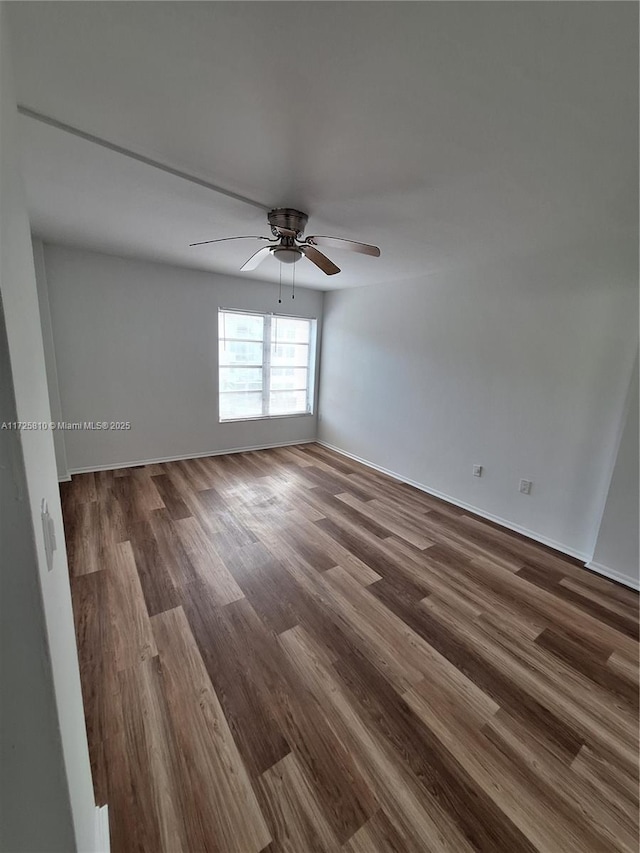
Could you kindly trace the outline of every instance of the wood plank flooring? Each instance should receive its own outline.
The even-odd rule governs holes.
[[[74,476],[62,491],[85,710],[97,803],[108,803],[113,853],[312,853],[409,853],[638,851],[638,601],[635,593],[586,571],[577,562],[313,444]]]

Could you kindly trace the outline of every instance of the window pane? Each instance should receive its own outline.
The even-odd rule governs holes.
[[[238,338],[259,341],[263,340],[264,317],[259,315],[249,315],[226,312],[219,312],[219,338]]]
[[[307,411],[307,391],[281,391],[271,392],[269,400],[269,414],[284,414],[303,413]]]
[[[220,368],[220,391],[262,391],[262,368],[234,367],[223,367]]]
[[[238,418],[262,416],[262,396],[261,392],[245,392],[235,393],[221,392],[219,397],[220,401],[220,417],[223,421],[225,419]]]
[[[261,365],[263,352],[261,343],[256,343],[226,340],[219,341],[219,365],[249,364],[256,365]]]
[[[307,345],[295,344],[273,344],[271,352],[272,366],[302,366],[306,367],[308,363],[309,353],[309,348]]]
[[[293,368],[273,367],[271,374],[271,390],[306,389],[307,385],[307,368]]]
[[[311,356],[311,334],[315,322],[306,319],[268,315],[219,311],[219,404],[220,420],[227,420],[306,413],[308,409],[309,364]],[[268,377],[263,364],[265,339],[270,341]],[[268,383],[268,387],[263,389],[263,381]],[[264,400],[264,392],[268,399]]]
[[[309,343],[310,329],[310,321],[301,319],[274,317],[272,321],[272,341],[279,342]]]

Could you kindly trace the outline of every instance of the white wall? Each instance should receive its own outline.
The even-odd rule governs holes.
[[[639,525],[640,504],[639,497],[639,387],[638,360],[636,359],[628,394],[626,413],[618,451],[592,561],[590,566],[612,577],[616,577],[638,588],[640,584]]]
[[[282,306],[277,304],[277,286],[257,282],[45,244],[45,261],[62,411],[65,421],[131,421],[132,429],[127,432],[66,432],[65,441],[69,470],[91,469],[157,459],[213,453],[232,449],[301,441],[316,438],[316,416],[220,424],[217,417],[217,307],[266,311],[318,318],[320,327],[323,293],[299,288],[292,302],[290,288],[284,289]]]
[[[24,431],[12,436],[2,433],[2,487],[0,491],[2,526],[2,716],[2,755],[0,763],[0,799],[3,811],[0,835],[3,851],[90,851],[95,849],[95,810],[80,685],[69,584],[52,435],[47,431]],[[5,4],[0,4],[0,288],[4,317],[0,338],[0,366],[2,370],[1,411],[23,421],[50,421],[50,412],[30,232],[18,162],[16,107],[13,95]],[[47,571],[40,517],[40,500],[45,497],[60,541],[51,572]]]
[[[633,239],[615,246],[581,246],[518,260],[507,260],[482,268],[444,272],[422,280],[326,294],[320,386],[320,439],[578,556],[590,558],[609,479],[628,380],[638,340],[637,255]],[[518,494],[520,477],[534,481],[530,496]],[[472,476],[473,463],[484,465],[484,475],[479,479]]]
[[[33,533],[33,527],[26,496],[27,488],[19,433],[0,429],[0,541],[2,556],[0,575],[0,647],[2,678],[0,698],[0,850],[11,852],[41,850],[68,852],[74,848],[73,827],[60,737]],[[0,421],[7,422],[17,420],[4,320],[0,303]]]

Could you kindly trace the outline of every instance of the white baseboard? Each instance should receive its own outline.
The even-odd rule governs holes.
[[[108,806],[96,807],[95,818],[95,853],[110,853],[110,841],[108,811]]]
[[[292,441],[217,450],[163,457],[153,458],[114,464],[109,464],[69,469],[69,476],[65,478],[60,478],[59,482],[71,480],[71,474],[90,473],[98,471],[115,470],[130,467],[136,467],[144,465],[193,459],[205,457],[238,453],[310,443],[314,443],[316,438]]]
[[[587,562],[585,567],[592,571],[626,586],[637,591],[640,591],[640,582],[636,579],[626,575],[608,567],[593,561]]]
[[[560,552],[584,562],[588,560],[588,555],[522,526],[511,522],[501,517],[488,512],[478,507],[412,480],[399,474],[339,448],[321,440],[317,440],[317,443],[342,455],[389,476],[394,479],[412,486],[426,493],[495,523]]]

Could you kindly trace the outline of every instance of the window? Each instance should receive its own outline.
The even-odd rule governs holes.
[[[267,314],[252,314],[226,310],[219,310],[219,421],[310,414],[312,410],[315,331],[315,320]]]

